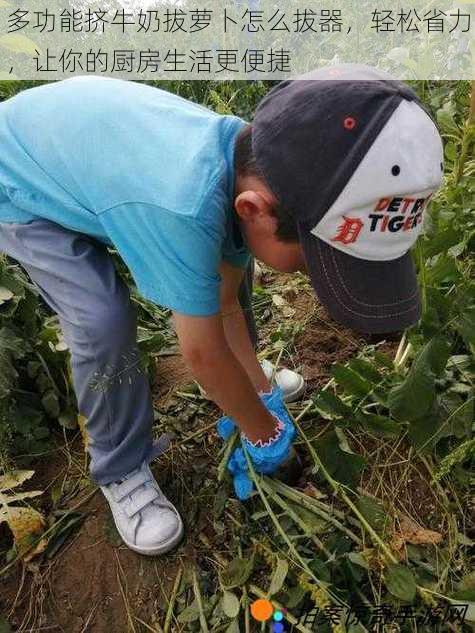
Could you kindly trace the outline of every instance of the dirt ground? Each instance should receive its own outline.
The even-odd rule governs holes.
[[[150,560],[138,555],[121,546],[105,500],[87,479],[83,449],[79,435],[65,445],[63,436],[58,434],[58,450],[46,459],[39,459],[31,466],[36,472],[32,487],[46,489],[45,498],[60,481],[66,493],[71,481],[76,483],[67,507],[75,507],[85,516],[80,528],[73,532],[54,556],[45,560],[36,559],[25,565],[13,565],[0,579],[0,611],[10,624],[11,630],[20,633],[50,631],[62,631],[66,633],[120,633],[151,630],[163,612],[179,566],[206,554],[206,540],[224,539],[210,524],[205,512],[197,515],[186,510],[186,500],[190,493],[188,477],[195,478],[210,470],[210,452],[216,439],[214,431],[210,430],[191,442],[193,453],[187,453],[187,444],[153,468],[159,482],[184,516],[188,534],[179,548],[168,556]],[[331,322],[322,307],[308,294],[284,285],[283,298],[292,308],[288,322],[303,322],[303,328],[295,338],[291,354],[282,358],[281,364],[294,367],[301,371],[308,382],[308,393],[328,380],[332,364],[352,356],[363,341],[352,333]],[[167,411],[178,405],[174,391],[186,388],[192,380],[179,356],[166,356],[159,359],[157,370],[156,406],[166,417]],[[274,318],[282,319],[276,310],[262,328],[262,348],[266,347],[275,328]],[[190,461],[189,455],[194,455],[193,462],[198,471],[177,475],[181,462]],[[381,346],[382,351],[394,352],[394,341]],[[183,438],[179,428],[175,430],[176,441],[182,446]],[[201,409],[196,408],[197,425],[199,435]],[[2,528],[0,536],[8,540],[6,529]],[[204,423],[210,425],[209,408]],[[47,515],[50,508],[47,501],[43,509]]]
[[[0,612],[9,620],[12,631],[63,631],[69,633],[92,631],[99,633],[141,630],[128,614],[132,611],[141,615],[146,622],[151,623],[169,591],[175,575],[176,555],[159,559],[138,556],[120,544],[106,501],[89,483],[77,496],[71,505],[77,506],[82,497],[87,501],[78,509],[85,517],[80,528],[71,536],[55,556],[41,564],[32,561],[23,566],[15,565],[0,581]],[[37,466],[34,484],[38,488],[54,479],[65,468],[64,455],[44,467],[40,461]],[[77,439],[69,450],[79,454],[82,450],[82,443]],[[159,482],[163,481],[165,473],[154,467]],[[181,549],[181,556],[186,556],[186,549]]]
[[[119,633],[143,630],[132,614],[137,612],[146,623],[151,624],[163,606],[175,578],[179,561],[185,562],[189,554],[186,538],[177,552],[161,558],[149,558],[137,555],[122,545],[112,520],[107,502],[89,481],[83,479],[84,452],[81,438],[77,435],[65,450],[62,438],[57,436],[57,450],[50,459],[39,459],[30,467],[36,471],[32,487],[46,491],[66,473],[69,481],[81,481],[83,487],[70,503],[86,516],[80,527],[52,559],[39,564],[34,560],[24,565],[16,565],[0,578],[0,612],[10,624],[12,632],[63,631],[67,633]],[[179,356],[163,357],[157,367],[157,402],[166,402],[174,390],[190,383],[190,376]],[[173,502],[177,502],[172,487],[166,485],[171,472],[165,463],[152,466],[157,479]],[[11,540],[4,526],[0,531],[0,537],[5,544]],[[48,514],[50,503],[42,506],[43,513]]]

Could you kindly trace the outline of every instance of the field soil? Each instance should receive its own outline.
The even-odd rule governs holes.
[[[132,614],[140,614],[140,618],[149,624],[165,604],[176,574],[178,562],[188,557],[188,548],[185,540],[177,552],[163,558],[150,558],[138,555],[124,547],[116,530],[105,498],[83,475],[84,452],[82,439],[78,434],[65,450],[63,438],[58,435],[56,451],[46,459],[39,458],[30,466],[36,471],[33,483],[34,488],[47,491],[67,473],[67,482],[79,481],[81,488],[70,505],[85,515],[80,527],[51,559],[40,563],[35,559],[27,563],[14,565],[8,574],[0,579],[0,612],[9,621],[12,631],[63,631],[67,633],[119,633],[142,630]],[[190,383],[190,377],[179,355],[162,359],[157,368],[157,405],[166,400],[174,390]],[[177,502],[167,480],[170,475],[169,461],[164,459],[152,465],[153,472],[171,500]],[[0,533],[5,543],[10,539],[4,527]],[[41,508],[46,515],[50,509],[46,503]]]

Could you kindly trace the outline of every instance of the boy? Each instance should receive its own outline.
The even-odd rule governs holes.
[[[238,295],[251,254],[282,271],[307,270],[321,301],[338,321],[363,332],[388,332],[406,328],[419,318],[420,311],[415,274],[408,251],[420,231],[423,209],[441,181],[442,145],[436,128],[409,88],[371,69],[352,65],[319,70],[300,81],[280,83],[259,105],[252,127],[236,117],[216,115],[197,105],[145,85],[109,79],[76,78],[24,92],[0,105],[0,249],[21,263],[59,318],[71,352],[74,383],[80,412],[87,418],[92,475],[108,499],[120,534],[130,549],[149,555],[166,552],[180,540],[184,527],[177,511],[160,490],[147,464],[158,453],[151,440],[152,409],[147,379],[140,371],[135,343],[135,323],[127,291],[116,274],[105,246],[113,244],[127,265],[144,297],[172,309],[181,351],[198,382],[229,417],[220,420],[219,433],[225,438],[236,421],[243,444],[257,471],[271,474],[288,456],[295,432],[277,388],[273,390],[256,356]],[[244,451],[237,448],[229,463],[238,496],[245,499],[252,489]]]

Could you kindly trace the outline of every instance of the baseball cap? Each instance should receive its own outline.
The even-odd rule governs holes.
[[[252,141],[256,162],[268,185],[284,208],[295,217],[307,267],[314,290],[333,318],[346,326],[364,333],[384,333],[402,330],[416,323],[422,313],[415,269],[410,250],[422,230],[424,214],[432,196],[441,185],[443,174],[443,146],[437,127],[414,92],[405,84],[374,68],[355,64],[344,64],[315,70],[294,80],[284,81],[271,90],[258,106],[254,117]]]

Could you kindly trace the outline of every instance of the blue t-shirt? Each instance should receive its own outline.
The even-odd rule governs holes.
[[[150,300],[185,314],[206,316],[219,312],[220,263],[223,259],[238,267],[245,267],[250,256],[238,229],[233,206],[234,175],[233,158],[235,139],[245,122],[237,117],[220,115],[175,95],[143,84],[107,78],[79,77],[27,90],[0,104],[0,222],[26,223],[38,218],[47,219],[67,228],[86,234],[115,247],[129,268],[141,293]]]

